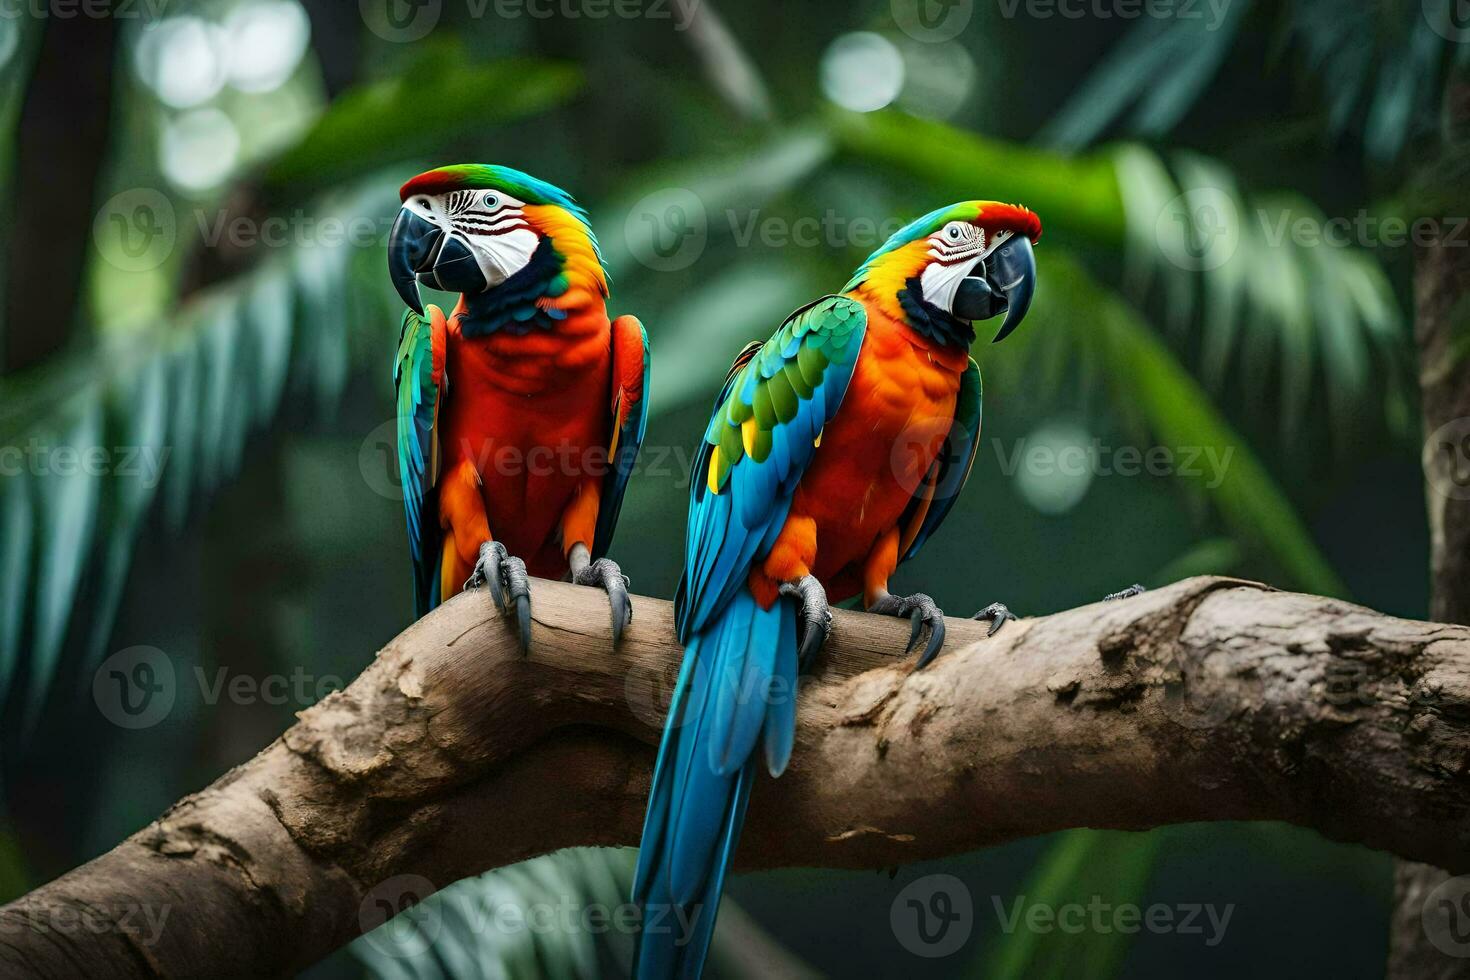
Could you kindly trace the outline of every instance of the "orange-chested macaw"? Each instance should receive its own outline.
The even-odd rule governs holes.
[[[861,593],[869,612],[913,617],[912,649],[926,628],[930,637],[917,666],[927,665],[944,643],[944,616],[927,595],[894,596],[887,588],[898,563],[914,556],[954,506],[975,458],[981,415],[981,378],[969,350],[975,338],[972,322],[1005,314],[996,342],[1017,328],[1031,304],[1036,275],[1032,244],[1042,235],[1039,217],[1023,207],[969,200],[925,215],[897,232],[861,266],[840,295],[827,296],[791,315],[769,340],[742,350],[729,374],[700,447],[690,501],[685,567],[676,598],[676,624],[686,650],[655,768],[633,892],[644,914],[634,971],[639,978],[697,977],[707,952],[726,870],[739,835],[756,767],[758,742],[771,775],[782,773],[793,750],[796,674],[824,641],[830,619],[827,603]],[[979,613],[995,633],[1013,615],[998,602]]]
[[[401,187],[402,207],[390,233],[388,252],[392,281],[407,305],[395,368],[398,397],[398,447],[419,616],[464,588],[487,582],[498,604],[516,609],[522,648],[529,647],[531,625],[528,574],[603,587],[611,600],[614,643],[632,615],[625,576],[607,554],[623,495],[645,432],[649,360],[646,333],[635,316],[607,317],[607,276],[585,211],[559,187],[503,166],[459,165],[430,170]],[[421,304],[418,284],[462,294],[452,316]]]

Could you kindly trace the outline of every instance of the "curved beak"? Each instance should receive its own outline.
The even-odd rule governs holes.
[[[425,310],[418,289],[418,273],[424,273],[430,276],[438,253],[446,236],[443,229],[420,215],[405,208],[401,210],[390,231],[387,248],[389,270],[394,287],[408,306],[421,316]]]
[[[1018,234],[1013,236],[990,255],[983,266],[974,270],[979,274],[965,277],[956,293],[952,311],[957,318],[973,321],[991,318],[1005,312],[1005,320],[992,342],[999,342],[1013,332],[1026,316],[1034,296],[1036,276],[1036,266],[1031,242],[1026,236]]]

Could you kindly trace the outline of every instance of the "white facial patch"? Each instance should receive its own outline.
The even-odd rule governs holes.
[[[499,285],[526,266],[537,248],[540,237],[527,221],[523,209],[526,204],[498,190],[457,190],[435,195],[416,195],[404,205],[432,221],[467,246],[489,288]]]
[[[977,262],[987,257],[997,248],[1011,237],[1011,231],[1001,231],[988,239],[982,229],[968,222],[951,221],[930,237],[930,262],[921,273],[920,279],[925,301],[950,313],[960,283],[975,269]]]

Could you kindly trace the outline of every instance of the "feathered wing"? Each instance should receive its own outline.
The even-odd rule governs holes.
[[[956,402],[954,420],[939,454],[900,520],[902,535],[899,552],[901,561],[912,559],[949,514],[969,478],[978,449],[982,414],[982,381],[977,363],[971,358],[962,379]]]
[[[708,624],[744,583],[755,558],[768,550],[783,525],[794,491],[813,455],[821,431],[836,412],[846,392],[868,322],[862,304],[846,297],[828,296],[794,313],[759,350],[741,352],[748,360],[736,366],[723,389],[694,462],[686,543],[686,564],[676,598],[676,618],[681,642]]]
[[[696,460],[690,504],[685,568],[676,599],[676,619],[686,651],[656,764],[633,893],[645,915],[634,967],[639,978],[698,977],[708,948],[725,873],[738,838],[754,776],[756,744],[761,741],[768,770],[779,775],[789,758],[795,731],[796,611],[790,599],[762,608],[745,583],[753,564],[768,552],[784,524],[795,489],[815,453],[821,432],[842,403],[862,344],[867,320],[860,302],[831,295],[797,312],[764,344],[747,347],[737,359],[718,400]]]
[[[644,436],[647,422],[650,369],[649,347],[646,332],[637,317],[623,315],[612,321],[612,371],[613,375],[612,434],[609,447],[609,469],[604,479],[592,550],[594,560],[608,554],[627,486],[631,477]]]
[[[445,370],[447,345],[445,314],[438,307],[427,307],[428,319],[406,310],[402,321],[400,341],[394,364],[397,417],[397,455],[414,576],[416,614],[422,617],[440,602],[440,560],[443,532],[439,520],[436,486],[440,463],[438,420],[447,387]]]

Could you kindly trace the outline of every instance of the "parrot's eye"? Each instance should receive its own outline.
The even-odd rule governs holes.
[[[952,225],[947,229],[947,233],[950,240],[957,241],[960,237],[960,229],[956,226]]]
[[[483,195],[482,201],[483,206],[489,209],[493,209],[499,206],[500,200],[496,194],[492,192],[488,192]]]

